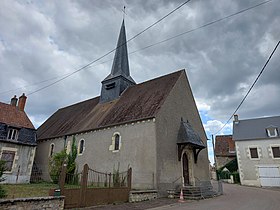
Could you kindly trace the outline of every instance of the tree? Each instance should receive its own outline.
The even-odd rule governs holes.
[[[49,163],[49,170],[51,178],[54,183],[58,183],[59,179],[59,177],[63,164],[67,164],[67,169],[66,171],[67,175],[66,179],[66,183],[72,183],[76,181],[76,174],[75,176],[76,170],[76,161],[75,163],[77,156],[77,148],[75,136],[73,136],[72,144],[71,146],[71,150],[68,155],[65,149],[55,154],[50,158]]]
[[[5,179],[3,176],[5,169],[5,161],[1,160],[0,161],[0,182],[4,181]],[[7,196],[6,192],[0,184],[0,198],[5,198]]]
[[[53,155],[49,160],[49,168],[50,176],[53,182],[57,184],[59,180],[59,176],[61,171],[61,168],[63,165],[67,160],[67,154],[65,149]]]

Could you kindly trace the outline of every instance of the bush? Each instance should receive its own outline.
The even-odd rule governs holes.
[[[4,181],[5,179],[4,177],[3,179],[3,174],[5,170],[5,161],[1,160],[0,161],[0,182]],[[1,185],[0,186],[0,198],[5,198],[7,195],[6,191],[5,191]]]
[[[61,168],[63,164],[66,160],[67,159],[67,155],[65,150],[62,150],[62,151],[55,154],[50,158],[49,163],[49,168],[50,176],[53,182],[53,183],[57,184],[59,180],[59,176],[61,171]]]
[[[59,182],[59,178],[62,167],[65,162],[67,165],[66,174],[67,172],[66,180],[65,180],[67,184],[73,184],[78,182],[78,176],[76,173],[76,163],[75,161],[77,157],[77,147],[75,137],[74,135],[73,139],[70,153],[68,154],[67,154],[65,149],[60,152],[55,154],[50,158],[49,163],[49,168],[50,176],[53,182],[53,183],[57,184]]]

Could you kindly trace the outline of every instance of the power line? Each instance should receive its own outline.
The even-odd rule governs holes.
[[[102,56],[98,58],[84,66],[66,76],[50,84],[36,90],[26,95],[28,95],[29,96],[33,94],[49,87],[71,76],[72,75],[85,69],[94,63],[98,61],[115,51],[122,46],[126,44],[142,34],[160,22],[176,11],[189,2],[191,1],[189,0],[186,1],[161,18],[146,28],[138,33],[134,36],[121,45],[111,50]]]
[[[268,59],[264,65],[262,69],[253,83],[244,97],[233,113],[227,121],[222,127],[222,128],[217,131],[214,135],[218,134],[218,133],[224,129],[224,128],[230,121],[234,115],[239,109],[251,91],[264,71],[271,58],[279,45],[280,41],[279,40],[271,54],[270,55]]]
[[[155,46],[172,40],[187,34],[209,26],[215,24],[219,22],[230,18],[245,12],[251,10],[255,8],[263,5],[272,1],[273,0],[268,0],[247,8],[239,11],[230,15],[226,16],[210,22],[202,25],[196,28],[194,28],[176,35],[165,39],[136,50],[128,54],[130,55],[144,50]],[[38,84],[44,83],[44,82],[56,79],[60,77],[60,76],[53,78],[29,85],[30,86],[25,86],[12,90],[5,91],[0,93],[1,94],[9,92],[20,89],[26,87],[32,86]],[[68,74],[66,74],[64,79],[65,79],[76,73],[77,73],[78,70]],[[44,89],[63,80],[63,78],[62,78],[52,84],[48,85],[42,89]],[[111,61],[112,59],[108,60],[107,60],[96,65],[95,66]],[[92,62],[88,67],[92,65]]]

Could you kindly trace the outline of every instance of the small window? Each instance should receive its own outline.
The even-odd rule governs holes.
[[[115,137],[115,143],[114,150],[119,150],[120,142],[120,138],[119,134],[116,134]]]
[[[8,131],[7,139],[10,140],[17,140],[18,136],[18,130],[13,128],[10,128]]]
[[[278,133],[277,128],[273,127],[270,127],[266,129],[267,133],[268,136],[271,137],[277,137],[278,135]]]
[[[50,146],[49,157],[52,157],[54,152],[54,144],[53,142]]]
[[[79,154],[82,154],[84,151],[85,147],[85,143],[84,139],[81,139],[79,145]]]
[[[5,171],[10,172],[12,171],[14,161],[15,155],[15,151],[11,151],[3,150],[2,153],[1,160],[4,160],[5,162]]]
[[[114,82],[112,83],[111,83],[107,85],[106,86],[107,91],[108,90],[114,88],[115,86],[115,82]]]
[[[273,146],[271,147],[272,149],[273,158],[280,158],[280,146]]]
[[[259,157],[258,153],[258,149],[256,148],[250,148],[250,155],[251,159],[258,159]]]
[[[112,142],[110,146],[109,145],[109,150],[113,152],[119,152],[120,149],[122,145],[121,138],[121,136],[119,132],[115,132],[112,137]]]

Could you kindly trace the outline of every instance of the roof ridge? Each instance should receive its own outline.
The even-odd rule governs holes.
[[[96,96],[96,97],[84,100],[70,105],[60,108],[57,110],[62,110],[68,108],[72,106],[75,106],[83,103],[86,102],[100,98],[100,96]]]
[[[269,116],[267,117],[261,117],[246,119],[239,119],[239,121],[247,121],[258,120],[267,119],[276,118],[280,118],[280,116]]]
[[[143,82],[135,85],[136,86],[144,84],[152,81],[161,79],[165,77],[172,76],[170,75],[175,74],[173,75],[181,73],[185,71],[185,69],[179,69],[181,70],[177,70],[168,74],[157,77]]]

